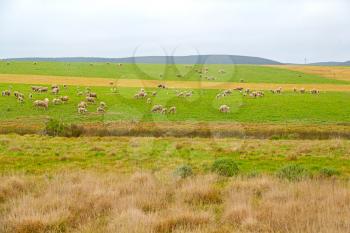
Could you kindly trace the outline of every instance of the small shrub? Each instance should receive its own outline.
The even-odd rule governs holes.
[[[59,121],[54,119],[50,119],[46,124],[45,129],[45,134],[51,136],[62,136],[65,131],[67,127],[65,124]]]
[[[333,168],[323,168],[319,170],[319,172],[320,176],[325,177],[331,177],[340,175],[340,172],[337,170]]]
[[[60,121],[54,119],[50,119],[46,124],[45,130],[45,134],[51,136],[55,136],[74,137],[78,137],[82,135],[84,131],[84,128],[75,124],[72,124],[68,125]]]
[[[239,169],[237,165],[234,160],[230,159],[219,159],[215,161],[214,162],[211,168],[212,172],[216,172],[218,174],[223,176],[230,177],[237,175],[239,171]]]
[[[189,165],[182,165],[178,167],[177,167],[174,172],[174,175],[178,177],[181,177],[183,179],[193,175],[193,171],[191,166]]]
[[[287,165],[279,170],[277,173],[277,176],[282,179],[286,179],[290,181],[297,181],[301,180],[306,177],[308,173],[306,169],[299,165],[295,164],[289,164],[291,165]]]

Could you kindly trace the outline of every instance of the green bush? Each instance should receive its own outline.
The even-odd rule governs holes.
[[[182,165],[178,167],[177,167],[174,172],[174,175],[180,177],[184,179],[185,178],[193,175],[192,167],[189,165]]]
[[[277,172],[277,176],[282,179],[286,179],[290,181],[297,181],[301,180],[307,176],[308,174],[307,170],[303,167],[297,164],[291,164],[283,167]]]
[[[65,131],[66,131],[67,126],[63,123],[59,121],[54,119],[50,119],[46,124],[45,130],[45,134],[51,136],[62,136]]]
[[[319,170],[319,174],[323,177],[331,177],[340,175],[340,172],[337,170],[333,168],[323,168]]]
[[[219,159],[215,161],[214,162],[211,168],[212,172],[216,172],[218,174],[223,176],[230,177],[237,175],[239,171],[239,169],[237,165],[234,160],[230,159]]]
[[[50,136],[54,136],[73,137],[78,137],[82,135],[83,133],[83,127],[73,124],[68,125],[60,121],[54,119],[50,119],[46,124],[45,130],[45,134]]]

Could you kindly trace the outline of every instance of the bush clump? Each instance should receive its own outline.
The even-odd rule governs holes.
[[[74,137],[78,137],[82,135],[83,133],[83,127],[79,126],[75,124],[71,124],[69,125],[62,122],[58,120],[54,119],[50,119],[46,124],[44,133],[47,135],[52,136]]]
[[[319,173],[321,177],[331,177],[340,175],[340,172],[337,170],[333,168],[323,168],[319,170]]]
[[[193,175],[193,171],[191,166],[189,165],[182,165],[178,167],[177,167],[174,172],[174,176],[181,177],[183,179]]]
[[[222,176],[231,177],[237,175],[239,171],[239,168],[234,160],[226,158],[227,159],[218,159],[212,164],[211,171],[216,173]]]
[[[297,164],[291,164],[283,167],[277,172],[277,176],[282,179],[286,179],[290,181],[299,181],[306,177],[308,174],[307,170],[303,167]]]

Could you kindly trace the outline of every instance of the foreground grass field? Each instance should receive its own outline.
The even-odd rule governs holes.
[[[261,83],[298,84],[308,84],[312,83],[317,84],[350,84],[349,80],[337,80],[313,74],[306,74],[302,72],[272,67],[245,65],[197,65],[190,68],[183,65],[158,65],[154,64],[150,65],[142,64],[123,64],[123,67],[116,64],[96,63],[71,63],[49,62],[40,62],[36,64],[32,62],[12,62],[8,63],[3,60],[0,64],[0,74],[16,74],[39,75],[65,76],[84,77],[94,77],[120,79],[163,80],[190,81],[208,81],[205,77],[207,76],[216,78],[211,81],[222,82],[232,82]],[[203,66],[208,67],[208,74],[201,76],[194,70],[203,68]],[[224,69],[226,73],[219,75],[219,69]],[[183,77],[176,77],[180,75]]]
[[[235,178],[227,179],[213,175],[203,175],[178,181],[172,177],[146,173],[136,173],[130,176],[118,175],[114,172],[105,174],[90,172],[75,172],[73,173],[59,173],[48,176],[33,176],[13,175],[0,177],[0,233],[7,233],[72,233],[210,233],[255,232],[328,233],[340,233],[349,232],[350,207],[349,209],[350,190],[348,182],[329,180],[307,180],[295,183],[290,183],[268,177],[242,178]]]
[[[77,104],[86,97],[77,95],[77,87],[70,87],[66,90],[62,89],[60,95],[68,95],[70,99],[69,103],[55,106],[51,104],[48,110],[34,108],[33,103],[34,99],[43,99],[48,96],[51,101],[55,96],[51,94],[33,94],[33,101],[27,98],[31,91],[29,85],[12,85],[12,89],[22,92],[26,96],[26,102],[20,105],[14,96],[6,97],[0,97],[0,120],[21,120],[47,116],[67,122],[106,122],[123,120],[132,121],[201,121],[218,121],[270,123],[346,123],[350,121],[350,110],[348,102],[350,98],[350,92],[323,92],[318,95],[304,94],[289,92],[278,94],[266,93],[265,97],[256,99],[242,96],[238,91],[231,96],[215,99],[220,90],[194,90],[192,97],[183,98],[176,96],[176,90],[147,89],[150,94],[153,90],[158,92],[157,96],[152,98],[152,104],[147,104],[145,99],[135,99],[133,96],[140,88],[119,88],[117,94],[111,92],[110,88],[96,87],[91,88],[98,94],[98,101],[103,101],[107,103],[108,107],[107,113],[103,115],[96,113],[97,105],[89,105],[89,114],[83,115],[77,113]],[[173,115],[151,114],[151,107],[156,104],[161,104],[167,107],[176,106],[178,112]],[[217,108],[225,103],[231,107],[231,112],[226,114],[220,113]],[[8,84],[0,84],[0,90],[10,89]],[[86,89],[80,88],[81,92]]]
[[[350,173],[350,142],[346,140],[255,140],[199,138],[191,140],[187,138],[155,138],[125,137],[100,137],[65,138],[27,135],[29,136],[3,135],[0,139],[0,173],[7,173],[17,171],[28,173],[49,173],[59,170],[70,170],[91,169],[99,171],[113,171],[123,173],[130,173],[141,170],[166,173],[171,173],[178,166],[185,164],[191,165],[196,173],[203,174],[210,172],[210,167],[214,160],[220,158],[232,158],[237,162],[241,174],[268,174],[272,175],[284,166],[290,164],[298,164],[307,169],[309,174],[317,177],[324,168],[335,169],[342,177],[349,177]]]

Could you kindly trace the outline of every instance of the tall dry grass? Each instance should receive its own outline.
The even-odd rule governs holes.
[[[296,183],[288,183],[271,177],[245,178],[233,178],[229,180],[210,175],[178,180],[168,177],[160,177],[147,173],[137,173],[131,176],[112,174],[99,174],[88,172],[82,173],[62,173],[44,177],[13,176],[9,177],[5,176],[1,177],[0,192],[1,196],[0,209],[0,232],[30,233],[59,232],[110,233],[114,232],[127,233],[180,233],[191,232],[202,233],[263,232],[350,232],[350,191],[349,184],[343,181],[327,180],[307,180]]]

